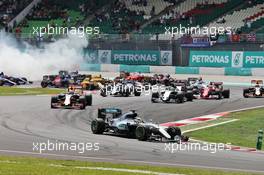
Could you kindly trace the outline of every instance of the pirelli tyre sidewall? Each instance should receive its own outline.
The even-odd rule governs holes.
[[[137,139],[141,141],[145,141],[149,138],[150,132],[149,128],[142,125],[139,125],[136,129],[135,134]]]
[[[51,108],[55,108],[53,104],[53,103],[57,103],[58,101],[58,97],[51,97]]]
[[[171,139],[174,139],[176,136],[181,137],[182,133],[181,134],[181,129],[178,127],[169,127],[167,128],[167,132],[171,137]]]
[[[247,95],[251,92],[250,91],[249,89],[243,89],[243,94],[244,98],[248,98],[249,96]]]
[[[103,134],[103,133],[105,129],[105,123],[103,119],[97,118],[98,119],[94,119],[91,123],[91,129],[94,134]]]
[[[86,102],[87,107],[88,106],[92,106],[92,95],[87,95],[85,96]]]

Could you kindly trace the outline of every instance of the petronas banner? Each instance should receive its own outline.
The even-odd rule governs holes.
[[[190,54],[189,62],[189,66],[196,67],[224,67],[245,68],[263,68],[264,66],[264,52],[260,51],[251,52],[249,51],[244,51],[246,52],[240,51],[191,51]]]

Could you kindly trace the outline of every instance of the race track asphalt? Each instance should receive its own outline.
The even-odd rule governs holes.
[[[219,151],[214,154],[207,151],[177,151],[173,153],[166,151],[164,143],[150,142],[141,142],[134,139],[105,135],[95,135],[91,133],[90,126],[91,120],[96,117],[98,107],[116,107],[121,108],[124,112],[130,110],[137,110],[141,117],[147,120],[152,120],[160,123],[190,118],[208,114],[262,105],[264,105],[264,99],[244,99],[242,96],[242,87],[231,87],[231,98],[220,100],[198,100],[181,104],[152,104],[150,101],[150,96],[132,97],[101,97],[98,95],[93,95],[93,106],[89,107],[84,111],[77,110],[57,109],[50,109],[50,96],[20,96],[0,97],[0,154],[9,155],[26,155],[46,157],[51,157],[61,159],[74,159],[98,161],[104,161],[128,163],[192,167],[205,168],[258,172],[264,174],[264,154],[232,151]],[[35,149],[33,152],[33,143],[42,142],[47,142],[47,140],[54,142],[99,143],[100,151],[87,151],[83,154],[76,151],[46,151],[40,155]]]

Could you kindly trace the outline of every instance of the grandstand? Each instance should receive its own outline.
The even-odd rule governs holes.
[[[122,34],[131,33],[152,35],[151,39],[156,40],[158,35],[158,40],[170,40],[172,35],[165,35],[165,27],[177,27],[181,26],[186,27],[198,26],[219,27],[232,27],[234,32],[250,33],[252,32],[263,33],[264,15],[264,0],[174,0],[86,0],[39,0],[38,4],[32,7],[24,19],[18,22],[13,20],[14,24],[10,25],[11,20],[13,19],[34,0],[23,0],[19,1],[13,0],[0,0],[0,27],[13,26],[12,31],[20,34],[20,37],[25,38],[32,37],[33,27],[46,27],[48,24],[52,26],[62,26],[66,27],[82,25],[99,27],[101,33],[108,34]],[[174,39],[182,37],[178,35]]]

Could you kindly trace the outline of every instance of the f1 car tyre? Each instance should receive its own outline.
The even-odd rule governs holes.
[[[141,92],[140,92],[136,89],[135,88],[134,95],[136,96],[140,96],[141,94]]]
[[[105,129],[105,123],[103,119],[98,118],[94,120],[93,120],[91,124],[91,129],[94,134],[103,134],[103,133]]]
[[[147,140],[149,136],[149,132],[148,128],[145,127],[141,125],[139,125],[136,129],[135,134],[137,139],[141,141],[146,141]]]
[[[158,98],[159,98],[159,93],[152,93],[151,101],[152,103],[156,103]]]
[[[0,80],[0,86],[3,86],[4,84],[4,82]]]
[[[223,95],[222,92],[218,92],[218,100],[222,99]]]
[[[86,108],[86,99],[83,97],[82,96],[79,100],[80,105],[81,103],[80,109],[83,110]]]
[[[183,103],[184,101],[184,95],[178,95],[176,101],[178,103]]]
[[[169,127],[167,130],[168,134],[172,137],[170,138],[173,139],[177,136],[181,137],[181,129],[178,127]]]
[[[223,97],[226,98],[230,98],[230,90],[228,89],[229,90],[224,90],[222,93]]]
[[[86,101],[86,105],[88,106],[92,106],[92,96],[91,95],[87,95],[86,97],[85,95]]]
[[[193,101],[193,93],[191,91],[190,93],[188,92],[187,91],[186,96],[187,101]]]
[[[52,109],[56,107],[53,106],[53,103],[57,103],[58,102],[58,98],[56,97],[52,97],[51,100],[51,107]]]
[[[107,96],[107,92],[105,88],[100,90],[100,94],[102,97],[106,97]]]
[[[249,93],[249,89],[245,89],[244,88],[243,93],[244,98],[248,98],[250,96],[246,95]]]
[[[41,82],[41,87],[44,88],[46,88],[48,85],[48,83],[44,81]]]

